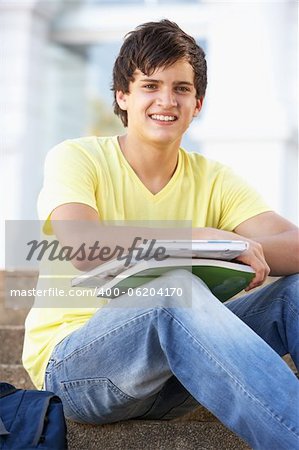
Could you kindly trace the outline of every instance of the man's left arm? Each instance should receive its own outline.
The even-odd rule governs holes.
[[[265,258],[270,268],[270,276],[279,276],[288,275],[299,272],[299,230],[295,225],[274,212],[265,212],[251,218],[243,222],[235,228],[234,232],[240,235],[256,241],[262,245]]]

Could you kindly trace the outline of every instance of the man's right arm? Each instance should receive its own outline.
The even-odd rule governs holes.
[[[51,222],[53,230],[61,246],[67,246],[78,250],[83,243],[86,250],[98,242],[100,248],[107,247],[111,250],[111,255],[118,245],[126,252],[130,249],[135,239],[141,237],[137,245],[142,244],[141,240],[145,239],[149,240],[156,239],[186,239],[186,234],[191,236],[190,230],[174,228],[159,228],[143,226],[131,225],[124,222],[122,226],[118,225],[113,225],[113,221],[107,225],[101,223],[98,213],[95,209],[85,204],[79,203],[69,203],[58,206],[51,214]],[[98,249],[94,254],[93,260],[88,259],[88,252],[86,252],[86,258],[82,260],[82,256],[72,259],[72,263],[76,269],[83,271],[91,270],[109,259],[108,254],[103,262],[100,257]]]
[[[127,250],[138,235],[144,239],[182,239],[186,238],[186,230],[182,229],[156,229],[144,227],[121,226],[102,226],[99,219],[97,211],[91,207],[87,205],[79,203],[69,203],[58,206],[51,214],[51,221],[54,232],[62,246],[67,246],[77,249],[84,243],[86,249],[93,246],[97,240],[100,246],[110,247],[112,254],[117,245]],[[208,228],[201,228],[193,229],[192,236],[193,239],[219,239],[246,240],[249,244],[249,249],[237,259],[242,262],[251,266],[257,274],[250,284],[247,290],[249,290],[263,284],[268,275],[270,270],[264,256],[262,246],[257,242],[233,232],[206,227]],[[71,260],[75,268],[82,271],[87,271],[92,269],[104,262],[94,254],[95,258],[90,262],[87,252],[87,256],[84,260],[78,259]]]
[[[58,206],[51,214],[51,222],[53,230],[62,247],[67,246],[77,250],[83,244],[86,250],[94,245],[98,240],[100,246],[110,247],[112,253],[116,246],[119,245],[125,249],[129,248],[136,234],[130,227],[102,226],[99,220],[98,212],[90,206],[79,203],[69,203]],[[82,271],[86,271],[90,270],[104,262],[106,262],[96,257],[100,250],[97,250],[92,261],[88,260],[88,252],[86,252],[86,258],[74,258],[72,262],[75,268]]]

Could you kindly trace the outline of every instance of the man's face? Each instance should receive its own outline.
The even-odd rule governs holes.
[[[154,144],[167,145],[174,143],[180,143],[183,134],[187,129],[191,121],[200,111],[202,104],[202,100],[196,99],[196,90],[194,84],[194,71],[190,64],[184,60],[180,60],[167,68],[162,68],[158,69],[150,76],[143,74],[140,70],[136,70],[134,76],[134,81],[130,82],[128,95],[118,90],[117,95],[117,100],[120,108],[127,111],[128,117],[128,135],[133,135],[145,142]]]

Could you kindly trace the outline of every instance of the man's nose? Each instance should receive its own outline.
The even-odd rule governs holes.
[[[172,107],[177,106],[177,100],[174,92],[170,89],[163,89],[159,91],[159,96],[158,94],[157,102],[158,106],[163,106],[164,108],[168,108]]]

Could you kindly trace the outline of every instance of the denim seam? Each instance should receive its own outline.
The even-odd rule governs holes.
[[[62,391],[60,395],[62,395],[65,400],[65,401],[76,415],[83,421],[86,423],[86,419],[77,408],[75,404],[69,395],[63,384],[60,381],[61,388],[62,386]]]
[[[90,378],[60,381],[61,384],[65,385],[69,385],[73,387],[76,387],[73,385],[80,384],[97,384],[95,383],[106,385],[109,389],[122,398],[126,399],[127,400],[138,401],[142,401],[125,393],[110,380],[110,378],[106,377],[97,377],[91,378],[90,376]]]
[[[299,436],[299,433],[298,433],[287,426],[281,419],[278,415],[270,410],[267,405],[265,405],[259,400],[258,400],[254,394],[250,394],[240,382],[226,369],[223,366],[214,356],[210,354],[206,348],[194,338],[194,337],[184,326],[181,322],[177,319],[165,308],[161,308],[163,312],[164,312],[172,318],[185,332],[190,338],[209,358],[212,361],[217,365],[222,368],[222,369],[242,391],[244,393],[253,401],[255,401],[267,414],[271,416],[271,418],[277,421],[285,428],[297,437]]]
[[[290,311],[295,318],[298,317],[299,317],[299,313],[297,312],[297,308],[293,304],[289,302],[284,298],[280,298],[282,297],[275,299],[275,303],[277,301],[281,301],[287,303],[290,308]],[[245,318],[253,316],[256,314],[265,313],[263,312],[267,311],[268,307],[264,308],[255,310],[251,310],[249,314],[242,315],[242,319]],[[230,311],[232,312],[236,315],[237,315],[238,311],[234,312],[235,311]]]
[[[138,321],[149,315],[153,313],[154,309],[151,309],[151,310],[139,315],[120,325],[97,337],[83,346],[72,351],[72,352],[56,363],[55,368],[59,368],[62,364],[66,362],[72,357],[80,354],[86,350],[92,345],[98,341],[103,340],[119,330],[128,326],[132,324],[133,322]]]
[[[88,382],[94,379],[90,378],[85,380],[63,381],[59,381],[62,388],[62,392],[64,397],[73,410],[85,423],[89,423],[89,419],[84,412],[80,411],[77,407],[67,389],[66,384],[70,384],[75,383],[78,381],[84,381]],[[98,379],[102,379],[107,388],[113,392],[119,397],[132,402],[130,405],[136,407],[138,402],[139,403],[143,401],[141,399],[137,399],[133,397],[126,394],[120,389],[107,377],[98,377]]]

